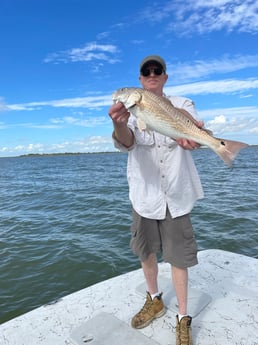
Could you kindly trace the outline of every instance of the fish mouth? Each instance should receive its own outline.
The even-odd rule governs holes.
[[[113,104],[114,104],[118,103],[117,96],[117,92],[115,92],[112,94],[112,98]]]

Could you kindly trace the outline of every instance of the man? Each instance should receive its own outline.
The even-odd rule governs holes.
[[[147,286],[147,294],[144,306],[133,318],[131,323],[133,328],[142,328],[150,324],[152,320],[163,315],[166,311],[158,285],[158,271],[157,254],[161,249],[164,261],[171,264],[172,279],[178,302],[179,312],[176,318],[176,345],[192,345],[191,324],[192,319],[187,312],[188,273],[187,268],[197,264],[197,247],[189,215],[196,200],[203,197],[203,192],[200,180],[191,155],[190,150],[200,147],[197,143],[183,139],[175,141],[154,131],[139,131],[136,118],[127,111],[123,104],[119,103],[111,106],[109,110],[109,114],[113,121],[114,128],[113,137],[115,146],[121,150],[128,151],[128,159],[127,174],[129,186],[129,196],[133,209],[132,236],[130,244],[133,251],[140,259]],[[146,56],[140,64],[140,73],[139,80],[143,88],[148,90],[160,96],[164,95],[163,88],[168,78],[165,61],[158,55]],[[197,116],[192,100],[180,97],[169,97],[170,100],[175,107],[182,109],[186,116],[190,115]],[[202,127],[203,123],[195,121],[198,126]]]

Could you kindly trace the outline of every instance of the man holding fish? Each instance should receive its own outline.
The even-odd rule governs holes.
[[[171,274],[178,302],[179,311],[176,317],[176,345],[193,345],[191,327],[192,319],[187,310],[188,282],[188,268],[197,264],[197,247],[190,218],[190,213],[197,199],[203,198],[203,189],[193,160],[190,151],[197,148],[205,142],[196,140],[201,135],[214,138],[203,129],[203,122],[195,120],[197,115],[193,102],[189,99],[181,97],[165,97],[163,88],[168,78],[165,61],[159,55],[152,55],[144,58],[140,64],[140,74],[139,78],[142,88],[123,88],[113,94],[114,103],[109,110],[109,114],[112,119],[114,127],[113,137],[115,146],[122,151],[128,151],[127,175],[129,186],[129,196],[133,209],[133,219],[131,229],[132,235],[130,243],[131,249],[140,259],[146,282],[147,294],[145,303],[141,310],[132,318],[132,327],[137,328],[147,327],[153,319],[160,317],[166,312],[158,282],[158,271],[157,254],[161,251],[165,262],[171,263]],[[241,147],[236,148],[229,158],[222,158],[229,164]],[[224,151],[227,142],[216,138]],[[164,116],[172,110],[173,116]],[[197,134],[192,136],[187,135],[189,131]],[[180,126],[182,121],[185,128]],[[173,123],[169,124],[170,119]]]

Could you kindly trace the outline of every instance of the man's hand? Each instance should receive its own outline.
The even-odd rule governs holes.
[[[130,114],[126,108],[125,107],[123,103],[116,103],[118,104],[113,104],[110,108],[108,113],[111,118],[112,119],[114,128],[113,137],[114,138],[123,145],[128,148],[132,146],[134,143],[134,137],[133,132],[129,129],[127,125]]]
[[[178,144],[178,145],[182,147],[183,149],[188,150],[193,150],[199,148],[199,147],[202,146],[194,141],[186,139],[178,139],[176,140]],[[202,128],[204,125],[203,121],[196,121],[196,125],[200,128]]]
[[[130,116],[130,114],[122,103],[116,103],[111,106],[109,110],[109,115],[113,121],[115,126],[119,126],[118,127],[127,125],[128,120]]]

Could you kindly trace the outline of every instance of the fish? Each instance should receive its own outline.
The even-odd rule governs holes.
[[[230,167],[231,167],[235,158],[240,150],[250,145],[239,141],[233,141],[214,137],[211,131],[205,128],[201,128],[196,125],[197,121],[187,112],[185,110],[174,107],[170,100],[164,96],[159,96],[150,91],[149,90],[137,87],[124,87],[116,90],[112,95],[113,103],[122,102],[128,111],[137,118],[137,124],[140,131],[149,130],[155,131],[175,140],[182,139],[192,140],[199,144],[209,148],[213,151]]]

